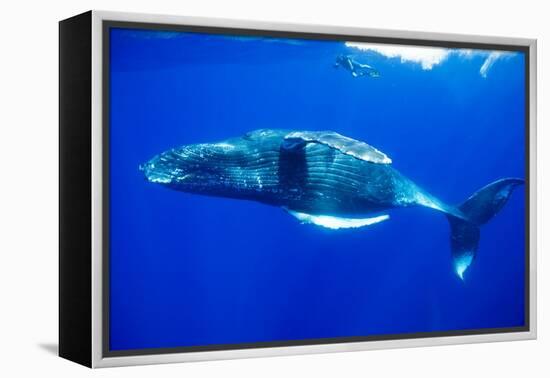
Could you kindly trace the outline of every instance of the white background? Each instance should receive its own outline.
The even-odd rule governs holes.
[[[355,376],[436,377],[493,377],[550,377],[550,360],[547,289],[549,282],[544,253],[548,242],[543,218],[547,205],[544,196],[548,181],[549,137],[547,129],[549,75],[548,68],[549,14],[543,0],[502,1],[372,0],[349,1],[249,0],[203,1],[136,0],[74,1],[6,1],[1,5],[0,62],[0,254],[0,377],[32,376],[58,376],[77,377],[94,375],[100,377],[126,376],[207,377]],[[56,357],[57,332],[58,160],[58,99],[58,21],[92,8],[97,9],[304,23],[313,23],[378,28],[538,38],[539,176],[539,255],[539,340],[485,344],[317,355],[109,369],[92,371]]]

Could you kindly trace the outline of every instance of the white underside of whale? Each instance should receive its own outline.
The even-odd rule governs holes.
[[[326,215],[313,215],[290,210],[286,210],[303,223],[313,224],[322,227],[335,230],[340,229],[359,228],[382,222],[389,219],[389,215],[385,214],[368,218],[345,218]]]

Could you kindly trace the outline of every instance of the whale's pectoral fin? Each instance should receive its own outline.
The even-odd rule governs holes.
[[[366,143],[347,137],[331,131],[296,131],[286,135],[280,148],[287,149],[294,149],[303,147],[306,143],[317,143],[322,144],[358,159],[378,164],[391,164],[391,159],[384,153]]]
[[[331,229],[337,229],[358,228],[378,223],[389,219],[389,215],[385,214],[374,217],[366,218],[345,218],[326,215],[315,215],[294,211],[289,209],[285,209],[291,214],[303,223],[307,223]]]

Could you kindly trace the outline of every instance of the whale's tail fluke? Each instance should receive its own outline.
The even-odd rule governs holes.
[[[486,223],[501,210],[509,198],[512,192],[515,187],[524,183],[524,180],[516,178],[504,178],[491,183],[477,191],[465,201],[457,207],[465,217],[461,218],[451,214],[447,214],[450,223],[451,231],[451,247],[454,267],[455,271],[460,278],[464,279],[464,273],[470,265],[475,257],[478,245],[480,233],[480,226]]]

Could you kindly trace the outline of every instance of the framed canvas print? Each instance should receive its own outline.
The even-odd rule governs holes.
[[[536,338],[536,150],[536,41],[526,39],[426,33],[91,11],[60,22],[60,356],[90,367],[97,367],[527,339]]]

